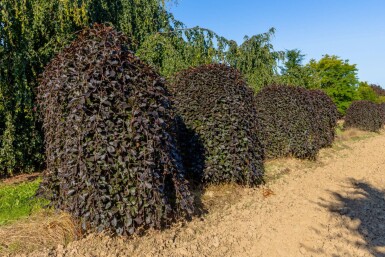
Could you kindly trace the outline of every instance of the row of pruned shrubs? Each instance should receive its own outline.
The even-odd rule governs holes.
[[[261,90],[257,95],[256,100],[258,123],[259,121],[258,137],[262,142],[265,155],[268,158],[291,156],[299,158],[303,158],[314,159],[321,148],[331,146],[335,135],[335,128],[337,123],[338,113],[336,106],[332,101],[324,92],[317,90],[309,90],[301,87],[283,86],[272,86]]]
[[[307,90],[300,87],[274,86],[263,89],[256,97],[237,70],[221,64],[205,65],[180,72],[168,84],[153,69],[133,55],[125,37],[111,28],[103,25],[96,25],[79,34],[77,39],[61,53],[47,66],[40,82],[38,97],[44,124],[47,162],[47,170],[38,193],[49,199],[54,207],[67,211],[79,219],[84,230],[99,231],[107,230],[120,235],[129,235],[150,227],[163,228],[176,219],[190,217],[195,212],[189,180],[201,184],[216,184],[226,182],[235,182],[243,185],[252,186],[263,182],[263,159],[285,156],[314,159],[320,148],[332,145],[338,113],[336,107],[328,96],[320,91]]]
[[[348,109],[346,114],[345,121],[345,127],[347,128],[351,127],[374,132],[380,130],[384,126],[385,122],[385,103],[379,104],[374,103],[369,101],[354,101]]]

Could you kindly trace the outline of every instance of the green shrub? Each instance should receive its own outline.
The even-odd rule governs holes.
[[[383,116],[380,110],[379,105],[369,101],[354,101],[348,109],[345,118],[345,122],[344,127],[348,128],[351,127],[357,128],[363,130],[375,132],[381,129],[383,125]]]
[[[261,147],[256,135],[257,121],[252,91],[247,85],[238,71],[225,65],[213,64],[189,69],[178,73],[170,87],[175,96],[177,110],[182,124],[179,128],[179,138],[186,166],[194,177],[206,183],[234,182],[246,185],[253,185],[261,182],[263,171],[263,159]]]
[[[142,62],[128,50],[126,38],[109,27],[100,24],[79,34],[77,39],[47,66],[40,82],[38,97],[44,121],[47,162],[47,169],[39,193],[46,196],[54,206],[69,212],[80,219],[84,230],[108,230],[120,235],[133,234],[149,227],[162,228],[174,219],[191,214],[193,206],[187,182],[184,178],[184,167],[175,142],[176,131],[174,115],[169,95],[164,86],[163,79],[147,65]]]
[[[263,144],[266,158],[272,158],[290,156],[306,159],[314,159],[321,148],[331,145],[334,139],[338,113],[336,106],[326,94],[318,90],[308,90],[301,87],[280,86],[277,85],[263,88],[256,96],[257,116],[260,126],[258,130],[258,135]]]

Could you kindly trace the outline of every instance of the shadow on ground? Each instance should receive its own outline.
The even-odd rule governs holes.
[[[362,238],[361,242],[346,240],[346,243],[352,244],[366,250],[376,257],[385,256],[385,191],[374,187],[367,183],[353,179],[349,179],[345,188],[346,192],[342,194],[335,192],[330,192],[334,197],[336,201],[329,203],[322,199],[324,201],[319,204],[320,206],[327,209],[339,218],[343,227]],[[357,226],[353,225],[351,224],[357,224]]]

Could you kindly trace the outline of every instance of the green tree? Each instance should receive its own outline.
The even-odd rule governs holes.
[[[275,51],[273,46],[271,40],[275,33],[275,29],[273,27],[267,32],[249,37],[246,36],[243,43],[238,47],[235,42],[231,42],[226,56],[226,60],[229,64],[242,72],[246,78],[250,86],[256,91],[260,90],[262,88],[275,82],[275,79],[278,73],[278,61],[284,59],[284,52],[280,51]]]
[[[378,96],[385,96],[385,89],[383,88],[379,85],[374,84],[370,84],[370,86],[375,92]]]
[[[285,55],[284,64],[283,62],[283,67],[280,67],[281,71],[281,76],[279,76],[278,81],[283,84],[299,86],[311,89],[320,88],[320,79],[316,71],[310,65],[303,66],[303,62],[305,55],[301,53],[301,51],[297,49],[292,50],[286,50]]]
[[[225,50],[228,44],[228,40],[218,35],[214,32],[208,29],[197,27],[187,29],[183,23],[176,21],[172,18],[170,24],[172,25],[168,30],[152,34],[147,37],[138,49],[137,54],[140,58],[146,61],[159,70],[162,75],[166,77],[170,77],[177,72],[190,67],[217,62],[225,62]]]
[[[149,35],[140,47],[137,52],[140,57],[159,69],[160,73],[165,76],[169,77],[179,71],[188,67],[211,63],[226,63],[242,72],[246,78],[250,86],[256,90],[256,91],[269,84],[273,83],[277,74],[277,61],[283,59],[283,52],[275,51],[271,42],[271,39],[274,35],[276,29],[272,28],[267,32],[250,37],[245,37],[245,41],[240,45],[233,41],[220,36],[214,32],[208,29],[198,27],[186,28],[184,24],[177,21],[170,14],[170,26],[167,30]]]
[[[350,106],[351,102],[357,98],[357,85],[358,87],[357,69],[355,64],[349,64],[349,60],[343,60],[337,56],[333,55],[326,55],[318,61],[312,60],[310,61],[309,66],[315,70],[320,77],[320,81],[321,87],[333,100],[336,104],[340,113],[345,114],[347,108]]]
[[[360,82],[357,91],[357,96],[359,100],[366,100],[376,103],[380,102],[379,101],[379,97],[371,86],[366,82]]]

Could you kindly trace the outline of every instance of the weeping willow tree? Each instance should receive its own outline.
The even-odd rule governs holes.
[[[140,57],[159,69],[161,74],[168,77],[175,73],[188,67],[211,63],[225,63],[240,70],[246,78],[250,86],[257,91],[263,87],[273,83],[277,77],[278,69],[278,61],[284,59],[284,52],[275,51],[270,39],[274,36],[275,29],[271,28],[268,32],[245,38],[244,42],[239,45],[234,41],[225,38],[208,29],[198,27],[190,28],[186,28],[183,23],[176,22],[170,15],[171,24],[166,31],[156,33],[146,38],[137,53]]]
[[[100,0],[0,0],[0,175],[11,175],[17,172],[32,170],[41,167],[44,162],[41,126],[38,122],[36,111],[34,90],[37,84],[38,77],[42,72],[43,68],[52,57],[75,37],[75,33],[85,26],[89,26],[95,22],[109,22],[127,34],[132,40],[133,51],[137,48],[147,35],[161,30],[167,25],[168,15],[165,9],[165,3],[161,0],[120,0],[116,1]]]
[[[155,33],[147,37],[146,39],[137,51],[137,55],[158,69],[161,74],[166,77],[170,77],[177,72],[190,67],[217,62],[225,62],[225,58],[227,45],[227,40],[208,29],[198,27],[190,28],[185,28],[183,24],[172,19],[172,26],[167,30]]]
[[[278,66],[277,64],[279,60],[283,60],[284,56],[284,52],[279,51],[275,51],[271,41],[276,29],[272,28],[267,32],[249,37],[246,36],[243,43],[238,48],[234,44],[229,50],[228,60],[229,64],[239,69],[245,76],[250,86],[251,86],[257,91],[266,86],[275,82],[275,79],[278,72]]]

